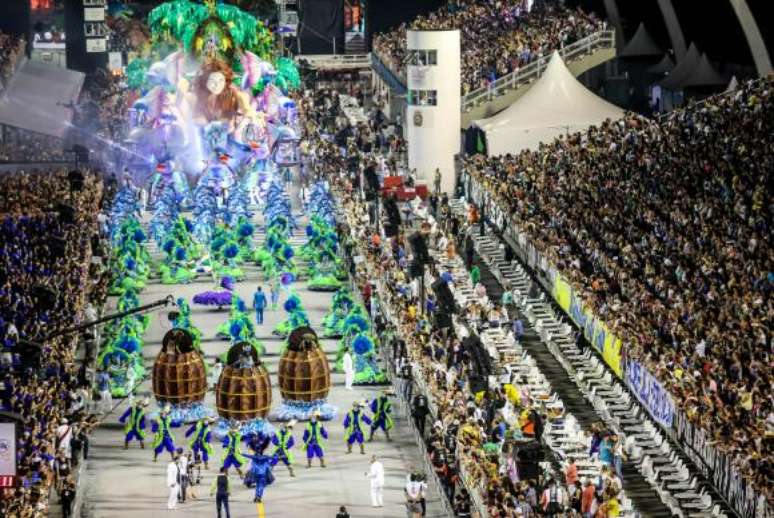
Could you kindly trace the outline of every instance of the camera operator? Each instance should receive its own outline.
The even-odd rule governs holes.
[[[424,474],[413,472],[407,477],[407,483],[405,489],[407,500],[407,507],[413,518],[418,518],[425,515],[426,509],[425,495],[427,488]]]

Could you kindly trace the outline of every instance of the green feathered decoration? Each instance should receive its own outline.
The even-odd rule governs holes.
[[[133,90],[144,90],[146,85],[146,73],[150,66],[150,61],[143,58],[136,58],[129,63],[126,68],[127,82],[128,87]]]
[[[155,8],[149,13],[148,20],[148,24],[155,38],[164,35],[166,35],[178,41],[183,41],[183,36],[190,25],[197,26],[209,16],[207,8],[203,5],[186,0],[177,0],[164,3]]]
[[[293,60],[286,57],[280,57],[274,62],[274,66],[277,73],[274,80],[276,86],[286,92],[300,88],[301,82],[299,73],[296,65]]]
[[[235,6],[221,3],[216,6],[214,18],[220,22],[214,24],[207,6],[187,0],[175,0],[160,5],[151,11],[148,18],[148,24],[156,41],[166,36],[183,43],[188,51],[195,51],[195,40],[200,28],[210,19],[204,31],[214,30],[215,25],[222,30],[227,29],[234,48],[252,51],[264,60],[270,56],[273,45],[273,35],[265,26],[252,15]],[[222,52],[229,49],[221,48]]]

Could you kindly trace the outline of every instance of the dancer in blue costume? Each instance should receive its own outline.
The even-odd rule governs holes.
[[[207,417],[198,421],[187,430],[185,436],[188,437],[193,436],[189,445],[194,454],[200,454],[206,470],[208,466],[209,457],[213,454],[213,449],[211,444],[212,434],[210,426],[216,419],[212,417]]]
[[[159,415],[152,423],[152,430],[155,434],[154,441],[152,445],[154,449],[154,461],[156,463],[159,453],[165,450],[169,452],[171,457],[174,459],[175,449],[174,437],[171,432],[171,428],[176,428],[181,426],[180,422],[172,421],[170,417],[171,409],[169,406],[165,406],[161,411]]]
[[[144,408],[148,405],[148,401],[142,401],[136,400],[122,415],[119,419],[119,423],[125,423],[125,444],[124,449],[128,449],[130,442],[135,439],[139,441],[141,448],[144,449],[144,441],[146,437],[145,429],[146,425],[145,412]]]
[[[242,435],[239,426],[237,425],[231,427],[223,440],[222,444],[225,449],[222,460],[222,468],[226,470],[227,475],[229,469],[233,465],[241,478],[242,474],[241,468],[246,461],[240,450],[242,439]]]
[[[320,466],[326,468],[324,457],[323,440],[328,438],[328,434],[323,425],[318,419],[320,416],[320,411],[315,411],[307,424],[303,437],[303,441],[306,449],[307,463],[307,468],[311,468],[313,458],[316,457],[320,459]]]
[[[275,446],[274,455],[277,461],[281,461],[287,466],[291,477],[295,477],[292,465],[294,459],[293,455],[290,451],[295,443],[292,433],[293,421],[286,423],[282,423],[279,430],[272,436],[272,444]]]
[[[243,456],[251,460],[250,470],[245,478],[245,486],[255,488],[254,499],[256,503],[262,502],[263,493],[266,487],[272,484],[275,480],[272,469],[278,460],[275,456],[269,456],[258,453],[252,454],[243,454]]]
[[[368,441],[372,442],[375,431],[381,428],[383,430],[388,441],[392,441],[389,435],[389,431],[393,426],[393,421],[391,416],[392,410],[392,403],[389,398],[387,392],[383,391],[380,395],[371,402],[370,407],[373,414],[373,423],[371,427],[370,435]]]
[[[370,425],[372,422],[370,418],[364,414],[362,410],[363,404],[359,402],[353,402],[353,408],[346,415],[343,425],[345,428],[345,441],[347,442],[348,454],[352,452],[352,446],[356,441],[359,443],[361,454],[365,454],[364,441],[364,436],[363,423]]]

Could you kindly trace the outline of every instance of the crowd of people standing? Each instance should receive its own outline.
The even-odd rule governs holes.
[[[92,262],[92,245],[99,247],[100,238],[96,216],[103,199],[103,184],[98,174],[86,173],[79,190],[74,191],[66,170],[37,173],[16,172],[0,179],[0,189],[4,194],[0,201],[0,343],[0,408],[18,417],[21,432],[16,446],[18,487],[4,490],[0,499],[0,515],[10,517],[35,517],[47,515],[51,488],[60,493],[63,511],[66,517],[75,492],[74,465],[88,449],[88,434],[94,423],[88,409],[91,394],[87,371],[75,358],[80,335],[62,334],[67,327],[96,317],[95,307],[100,307],[106,296],[108,280],[101,269]]]
[[[12,75],[17,65],[24,56],[27,43],[24,37],[17,37],[4,33],[0,30],[0,93],[3,90],[6,82]]]
[[[396,71],[404,70],[407,59],[407,30],[446,30],[459,29],[461,33],[461,63],[462,95],[485,86],[493,81],[518,69],[542,56],[550,56],[551,52],[585,37],[604,28],[604,22],[579,9],[569,9],[553,1],[536,2],[529,11],[522,0],[493,1],[489,0],[457,0],[425,16],[420,16],[411,22],[402,24],[393,31],[375,35],[373,42],[374,50],[385,63]]]
[[[486,188],[506,214],[505,225],[515,225],[571,285],[586,305],[623,341],[626,358],[639,361],[671,392],[673,401],[695,425],[706,431],[716,449],[730,455],[744,478],[770,499],[772,495],[771,463],[774,434],[774,401],[771,390],[772,267],[770,196],[774,166],[772,147],[774,100],[772,78],[763,78],[675,113],[663,121],[649,121],[632,115],[541,145],[539,150],[497,157],[475,156],[466,160],[463,168]]]

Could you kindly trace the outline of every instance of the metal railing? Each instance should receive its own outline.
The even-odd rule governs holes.
[[[383,56],[377,51],[374,48],[371,53],[372,62],[381,66],[385,71],[393,76],[393,78],[405,88],[407,87],[407,80],[406,69],[405,67],[395,66],[394,60]]]
[[[463,112],[468,111],[481,103],[488,102],[493,99],[532,81],[540,77],[547,66],[551,56],[540,56],[534,61],[507,75],[501,77],[492,82],[488,86],[477,89],[463,96],[461,106]],[[591,54],[598,49],[615,48],[615,32],[611,30],[602,30],[588,36],[564,47],[559,50],[559,54],[566,63]]]
[[[368,54],[336,54],[332,55],[300,55],[296,57],[296,61],[305,60],[314,68],[324,69],[347,68],[359,67],[364,68],[368,67],[371,63],[371,59]]]

